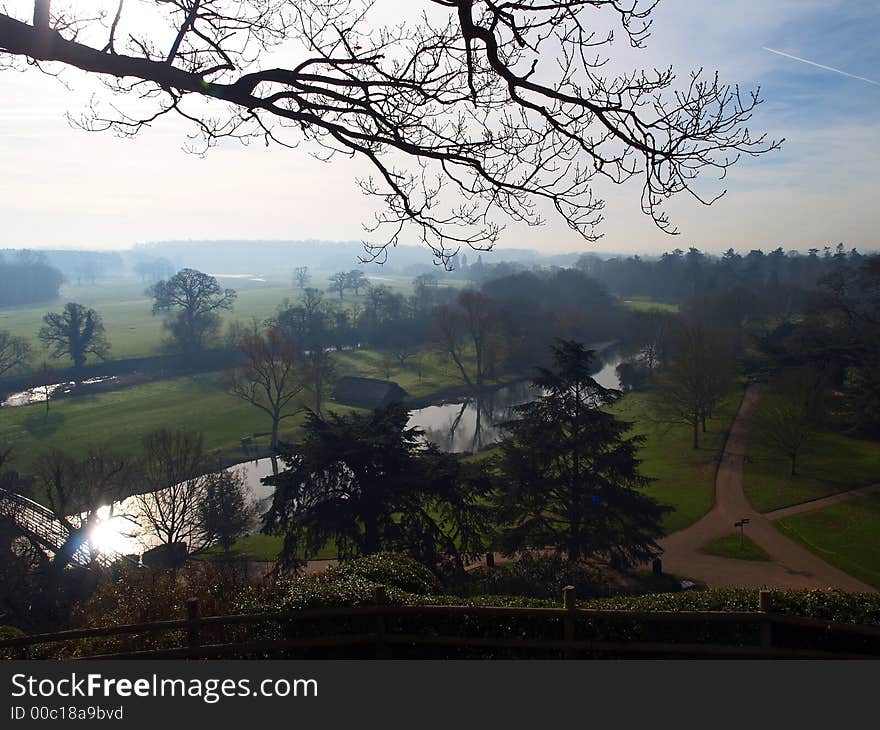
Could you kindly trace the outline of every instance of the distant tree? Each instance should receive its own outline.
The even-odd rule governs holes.
[[[285,337],[302,350],[322,349],[327,346],[330,335],[331,326],[330,321],[332,313],[319,290],[312,288],[305,288],[298,304],[292,304],[286,300],[279,306],[272,321],[273,326],[283,333]]]
[[[353,290],[356,296],[358,296],[361,289],[369,287],[369,282],[364,272],[358,269],[350,270],[346,275],[347,277],[347,287]]]
[[[142,439],[143,451],[141,467],[144,492],[136,497],[144,531],[164,546],[169,547],[182,543],[186,545],[189,553],[199,552],[211,543],[203,528],[199,506],[203,502],[206,482],[204,475],[207,470],[206,457],[203,447],[203,439],[200,433],[181,430],[160,429],[146,434]]]
[[[171,312],[172,316],[166,321],[166,325],[179,349],[185,352],[195,352],[203,349],[209,337],[219,329],[220,322],[219,311],[231,309],[237,293],[231,289],[222,289],[216,278],[189,268],[181,270],[169,279],[158,282],[149,291],[154,300],[152,313]]]
[[[237,345],[245,362],[230,373],[230,392],[265,412],[272,419],[271,446],[273,454],[277,449],[279,429],[282,421],[298,414],[302,409],[300,398],[306,384],[303,374],[302,352],[275,328],[271,328],[264,333],[256,333],[244,336]]]
[[[605,408],[619,396],[619,392],[603,388],[590,375],[594,370],[594,353],[575,341],[560,341],[552,347],[553,369],[540,369],[531,382],[545,394],[540,399],[514,408],[517,417],[503,426],[509,435],[501,442],[501,454],[497,461],[499,480],[498,512],[503,521],[501,543],[506,552],[551,546],[572,561],[595,557],[606,558],[619,567],[642,562],[658,551],[656,541],[662,534],[661,519],[666,509],[639,491],[651,481],[640,474],[637,453],[645,438],[626,435],[632,425],[619,420]]]
[[[15,336],[5,330],[0,330],[0,378],[26,367],[31,357],[31,349],[29,343],[23,338]]]
[[[796,476],[798,460],[810,443],[815,433],[818,420],[821,414],[826,380],[821,373],[811,368],[796,368],[785,371],[772,380],[769,391],[758,405],[752,428],[752,439],[787,459],[790,476]]]
[[[460,293],[455,306],[443,305],[434,309],[432,332],[434,348],[451,358],[467,386],[475,391],[481,390],[490,367],[493,363],[494,339],[500,336],[500,323],[492,300],[479,292],[467,290]]]
[[[204,487],[198,507],[199,519],[208,545],[217,544],[228,554],[237,539],[250,530],[256,517],[255,507],[250,501],[246,482],[242,471],[225,470],[207,475],[204,480]]]
[[[396,362],[394,353],[386,351],[380,354],[377,366],[379,374],[389,381],[393,374]]]
[[[309,271],[309,267],[305,266],[301,266],[294,269],[294,280],[298,289],[305,289],[311,277]]]
[[[707,431],[707,420],[713,416],[719,405],[732,389],[736,370],[733,352],[721,333],[711,331],[702,322],[682,322],[672,339],[672,356],[669,366],[657,377],[654,404],[656,417],[663,423],[686,425],[691,428],[693,449],[699,449],[699,431]]]
[[[93,355],[101,359],[106,359],[110,346],[105,336],[105,331],[102,319],[95,310],[70,301],[60,313],[48,313],[43,319],[44,325],[39,332],[39,338],[48,347],[52,348],[53,356],[57,358],[68,356],[73,362],[75,371],[80,373],[89,355]]]
[[[301,371],[305,387],[312,395],[315,413],[321,417],[323,411],[323,404],[328,392],[337,376],[337,370],[329,352],[324,349],[311,349],[303,355],[301,366]]]
[[[330,285],[328,288],[329,291],[334,291],[338,293],[340,301],[344,300],[344,291],[349,288],[349,277],[347,272],[338,272],[329,277]]]
[[[403,550],[430,564],[449,557],[461,564],[461,555],[480,551],[489,513],[484,501],[490,486],[479,465],[467,464],[455,455],[438,452],[434,447],[425,445],[419,430],[406,427],[409,415],[404,406],[395,403],[367,414],[330,415],[325,419],[311,412],[306,421],[302,441],[281,447],[286,470],[264,481],[277,487],[273,504],[267,516],[266,529],[285,531],[284,561],[294,564],[314,555],[332,540],[341,559],[372,554],[384,550]]]

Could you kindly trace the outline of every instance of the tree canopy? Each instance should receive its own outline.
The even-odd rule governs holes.
[[[641,208],[662,230],[677,232],[662,206],[669,197],[684,192],[707,204],[717,198],[694,187],[701,171],[722,174],[743,155],[760,155],[778,145],[745,126],[760,99],[758,89],[747,93],[709,73],[691,72],[680,83],[671,68],[612,73],[606,61],[615,54],[615,33],[633,48],[645,48],[656,1],[570,0],[499,3],[486,0],[425,0],[403,12],[397,6],[391,23],[382,22],[383,3],[355,0],[287,2],[283,0],[156,0],[135,4],[106,0],[84,4],[39,0],[4,7],[0,17],[0,62],[11,67],[32,63],[52,73],[60,64],[102,76],[113,94],[137,97],[130,105],[96,103],[80,122],[84,127],[133,134],[167,114],[178,114],[194,125],[199,152],[228,137],[294,146],[304,141],[318,145],[321,156],[358,156],[367,161],[376,176],[359,180],[360,188],[381,204],[374,223],[366,227],[380,238],[366,249],[373,259],[387,253],[387,246],[416,237],[446,263],[464,246],[490,248],[508,221],[539,225],[548,209],[588,240],[596,240],[604,204],[593,188],[597,179],[619,185],[636,178],[641,182]],[[272,53],[281,46],[292,63],[277,67]]]
[[[282,444],[280,450],[287,470],[263,481],[276,486],[275,498],[266,520],[267,529],[285,532],[283,558],[291,565],[314,556],[332,540],[341,559],[371,554],[384,550],[401,550],[432,566],[447,558],[460,561],[461,555],[479,551],[486,524],[486,508],[477,501],[488,493],[489,481],[479,471],[455,455],[443,453],[423,442],[421,430],[406,427],[409,412],[398,402],[365,414],[340,415],[332,412],[323,418],[310,411],[304,426],[304,436],[298,444]]]
[[[169,279],[158,282],[149,291],[154,298],[153,313],[171,312],[172,316],[166,321],[166,325],[178,347],[184,351],[199,351],[205,346],[209,337],[219,329],[219,311],[231,309],[236,296],[235,290],[221,288],[216,278],[197,270],[186,268],[179,271]]]
[[[105,331],[102,319],[95,310],[73,302],[68,302],[60,313],[47,313],[44,318],[44,325],[39,332],[39,338],[47,347],[51,347],[56,358],[67,356],[73,361],[75,370],[81,370],[90,354],[103,359],[107,357],[110,346],[105,336]]]

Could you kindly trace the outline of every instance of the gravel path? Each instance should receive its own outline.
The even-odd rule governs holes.
[[[777,531],[770,520],[776,517],[814,509],[858,495],[861,490],[814,501],[765,515],[754,510],[746,497],[743,487],[743,465],[747,440],[749,418],[758,396],[755,387],[749,387],[733,424],[717,472],[715,486],[715,504],[711,511],[695,524],[660,541],[664,571],[692,579],[715,587],[829,588],[853,592],[877,592],[876,590],[826,562]],[[751,521],[746,527],[746,535],[769,554],[772,560],[765,562],[749,561],[717,557],[703,554],[699,550],[712,541],[734,531],[734,523],[744,517]]]

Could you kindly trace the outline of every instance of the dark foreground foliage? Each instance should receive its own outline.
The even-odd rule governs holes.
[[[386,554],[350,561],[316,576],[273,578],[254,585],[239,567],[203,564],[185,572],[130,571],[106,580],[92,599],[75,607],[74,625],[81,627],[152,621],[185,617],[186,599],[196,594],[201,599],[203,615],[276,612],[373,605],[376,585],[385,585],[388,602],[395,605],[432,606],[561,608],[561,599],[502,595],[445,595],[432,572],[402,555]],[[757,646],[760,641],[759,626],[734,623],[647,621],[634,618],[613,621],[581,615],[576,624],[576,640],[609,642],[657,642],[706,645]],[[386,618],[387,632],[429,638],[560,640],[563,622],[559,617],[468,614],[449,615],[411,614]],[[376,618],[370,615],[266,622],[250,625],[204,627],[203,644],[363,635],[375,632]],[[734,589],[599,598],[579,602],[579,608],[656,612],[675,611],[756,611],[758,604],[757,590]],[[880,596],[871,594],[845,594],[829,591],[773,591],[773,613],[845,623],[880,625]],[[29,657],[57,658],[172,647],[186,644],[183,631],[84,640],[30,650]],[[425,647],[406,644],[389,649],[392,656],[402,658],[473,658],[558,657],[558,649]],[[791,627],[774,628],[774,646],[853,652],[880,652],[880,642],[859,637],[830,637]],[[240,652],[239,658],[276,657],[375,657],[374,645],[355,647]],[[15,630],[2,628],[4,636]],[[7,651],[5,656],[25,656]]]

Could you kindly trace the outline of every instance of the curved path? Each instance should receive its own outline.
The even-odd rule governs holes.
[[[829,588],[853,592],[877,592],[876,590],[826,562],[779,532],[768,518],[753,509],[743,490],[743,468],[747,439],[749,418],[758,396],[756,388],[749,387],[731,428],[719,466],[715,483],[715,504],[711,511],[695,524],[660,541],[664,571],[693,579],[712,586],[800,588]],[[747,536],[768,553],[772,560],[759,562],[724,558],[701,553],[700,549],[712,541],[735,531],[734,523],[744,517],[751,521],[746,528]],[[817,501],[803,506],[798,512],[822,507]]]

